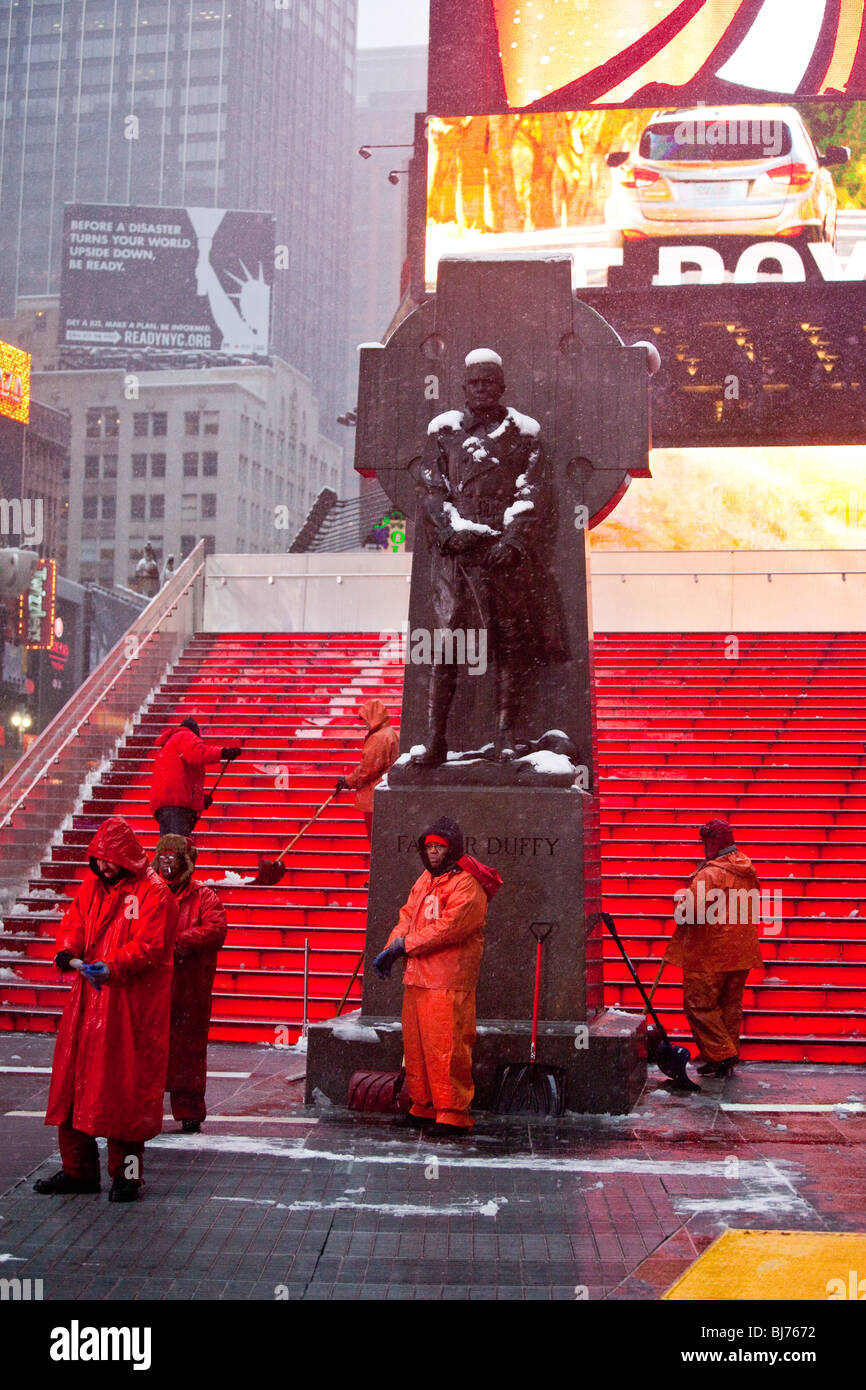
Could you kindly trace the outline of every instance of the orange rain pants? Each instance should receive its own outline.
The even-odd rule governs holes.
[[[743,998],[748,970],[699,973],[684,972],[683,985],[683,1007],[695,1040],[703,1057],[710,1062],[719,1062],[739,1056]]]
[[[437,1122],[472,1129],[474,1122],[468,1113],[474,1094],[472,1075],[472,1049],[476,1035],[475,991],[464,989],[433,989],[404,985],[402,1024],[407,1088],[412,1101],[411,1113],[419,1117],[434,1118]]]

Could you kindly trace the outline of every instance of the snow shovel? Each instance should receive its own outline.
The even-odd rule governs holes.
[[[335,790],[322,804],[308,821],[297,833],[281,853],[275,861],[260,856],[258,873],[252,882],[252,886],[274,886],[282,880],[287,870],[282,862],[297,841],[303,835],[338,794]]]
[[[541,971],[542,944],[554,927],[554,923],[536,922],[531,924],[530,930],[537,943],[531,1041],[529,1063],[502,1064],[497,1070],[495,1099],[492,1107],[496,1113],[510,1114],[562,1115],[565,1107],[565,1068],[544,1066],[536,1062]]]
[[[644,1001],[647,1013],[651,1016],[658,1035],[654,1043],[650,1038],[649,1043],[654,1046],[654,1054],[651,1058],[662,1073],[670,1078],[679,1088],[689,1091],[701,1091],[700,1087],[688,1077],[686,1069],[688,1062],[692,1060],[689,1049],[684,1046],[672,1044],[641,983],[623,945],[610,914],[601,911],[598,916],[610,932]]]

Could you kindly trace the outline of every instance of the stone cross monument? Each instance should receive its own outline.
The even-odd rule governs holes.
[[[377,477],[393,503],[416,520],[399,761],[376,792],[361,1022],[366,1041],[340,1039],[326,1023],[310,1028],[307,1087],[343,1104],[351,1071],[399,1066],[399,985],[377,980],[369,963],[382,948],[420,867],[416,838],[437,817],[447,814],[462,825],[468,851],[497,869],[505,882],[490,906],[477,996],[479,1036],[474,1055],[477,1104],[489,1103],[497,1063],[527,1056],[535,958],[529,923],[542,920],[556,924],[545,946],[539,1058],[566,1068],[568,1109],[626,1111],[639,1094],[646,1068],[643,1019],[608,1013],[602,1002],[602,943],[592,917],[600,906],[600,856],[588,530],[612,510],[634,476],[648,476],[649,422],[646,349],[625,346],[607,321],[572,295],[570,256],[441,261],[437,294],[407,317],[382,347],[365,347],[361,357],[356,469]]]

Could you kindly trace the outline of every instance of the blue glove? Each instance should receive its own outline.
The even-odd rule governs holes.
[[[378,978],[383,979],[389,978],[394,963],[401,955],[405,955],[405,942],[404,938],[399,938],[386,948],[373,960],[373,968]]]
[[[92,985],[99,991],[102,984],[108,980],[109,976],[109,970],[107,966],[104,962],[99,961],[84,966],[80,972],[87,980]]]

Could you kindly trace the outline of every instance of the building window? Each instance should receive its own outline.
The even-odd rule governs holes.
[[[116,407],[111,407],[106,409],[104,416],[104,433],[106,437],[116,438],[119,434],[119,428],[120,420]]]
[[[152,429],[152,436],[167,436],[167,412],[156,412],[151,415]]]
[[[98,478],[99,474],[99,455],[95,456],[85,456],[85,462],[84,474],[85,478]]]
[[[217,501],[216,494],[201,494],[201,514],[203,518],[215,518],[217,513]]]
[[[98,407],[88,408],[86,412],[86,436],[89,438],[97,438],[102,437],[103,431],[103,413],[102,408]]]
[[[188,436],[198,436],[200,432],[200,416],[199,412],[185,412],[184,420],[185,424],[184,432]]]
[[[181,536],[181,558],[184,559],[193,551],[197,543],[197,538],[195,535],[185,534]]]
[[[219,429],[219,411],[205,411],[203,415],[203,434],[210,436],[214,436],[218,435]]]
[[[161,494],[157,494],[150,497],[150,519],[153,520],[159,519],[160,520],[164,519],[165,513],[165,497]]]
[[[98,498],[95,495],[91,496],[85,496],[83,499],[83,517],[86,519],[95,519],[98,514]]]
[[[198,467],[199,457],[197,453],[184,453],[183,458],[183,477],[198,477]]]
[[[192,522],[197,521],[198,501],[197,495],[193,493],[191,494],[182,494],[181,503],[181,521]]]
[[[130,518],[133,520],[143,520],[145,517],[145,504],[146,500],[144,494],[132,494],[130,501]]]
[[[144,454],[132,454],[132,477],[138,479],[145,478],[147,474],[147,456]]]
[[[152,478],[165,478],[166,468],[166,454],[151,454],[151,474]]]
[[[149,418],[147,413],[141,413],[137,412],[133,414],[133,437],[142,437],[147,436]]]
[[[118,461],[116,455],[103,455],[103,478],[108,479],[116,479],[118,470]]]
[[[103,496],[101,500],[101,515],[103,520],[108,521],[114,521],[116,517],[116,496]]]
[[[218,457],[217,453],[207,452],[202,455],[202,475],[208,477],[216,477],[218,470]]]

